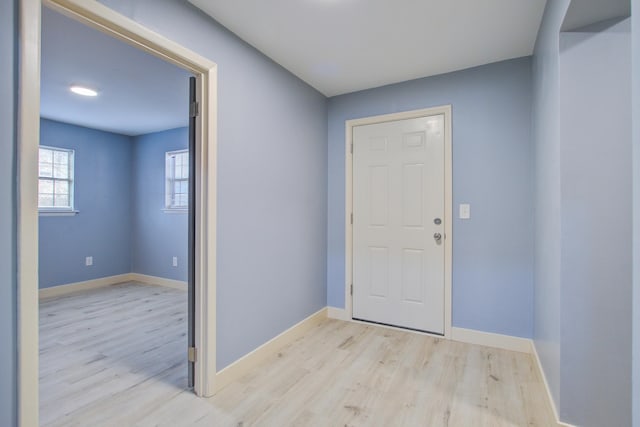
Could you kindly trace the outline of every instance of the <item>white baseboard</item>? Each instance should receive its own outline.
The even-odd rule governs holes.
[[[131,281],[139,282],[139,283],[151,285],[156,285],[187,291],[187,282],[183,281],[176,280],[147,275],[136,273],[130,273]]]
[[[514,351],[525,353],[531,353],[531,341],[530,339],[506,335],[491,333],[463,328],[453,327],[451,339],[455,341]]]
[[[484,332],[480,331],[453,327],[451,339],[456,341],[480,345],[509,350],[527,353],[531,353],[531,340],[524,338],[510,336]],[[349,318],[345,309],[333,307],[327,307],[327,317],[333,319],[348,321],[354,321]],[[428,336],[433,334],[424,333]]]
[[[540,359],[535,345],[535,341],[531,340],[531,353],[539,376],[542,381],[547,395],[547,399],[554,415],[556,421],[559,427],[576,427],[572,425],[561,421],[560,422],[559,416],[547,379]]]
[[[50,298],[93,289],[110,286],[115,284],[124,283],[132,280],[131,275],[128,273],[124,274],[111,276],[85,281],[62,285],[39,289],[39,299]]]
[[[351,321],[352,319],[348,317],[348,316],[345,309],[342,309],[334,307],[328,306],[327,309],[327,317],[331,319],[334,319],[347,321]]]
[[[215,378],[215,393],[230,383],[238,379],[284,347],[297,339],[314,327],[327,317],[327,308],[325,307],[280,334],[216,373]]]
[[[187,282],[134,273],[127,273],[125,274],[117,275],[68,284],[39,289],[39,299],[51,298],[74,293],[133,281],[150,285],[156,285],[187,291]]]

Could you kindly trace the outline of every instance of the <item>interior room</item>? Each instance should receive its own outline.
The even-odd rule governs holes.
[[[0,133],[5,155],[0,157],[0,192],[8,202],[0,206],[0,255],[0,339],[6,344],[0,352],[0,425],[47,425],[414,426],[640,426],[640,121],[640,40],[638,0],[576,0],[405,2],[334,0],[229,2],[220,0],[12,0],[0,4]],[[142,382],[129,393],[103,398],[89,409],[59,408],[62,418],[47,418],[38,401],[55,385],[39,379],[38,340],[37,296],[59,285],[75,285],[59,298],[73,299],[118,287],[99,279],[121,275],[154,276],[182,282],[183,253],[170,252],[157,232],[149,242],[135,236],[161,218],[169,222],[181,215],[165,213],[164,183],[135,181],[152,156],[150,139],[166,143],[187,124],[120,135],[112,145],[130,153],[118,178],[128,197],[101,213],[123,211],[126,233],[102,226],[100,244],[111,242],[126,249],[110,251],[78,245],[54,252],[78,266],[64,268],[61,260],[36,266],[47,257],[38,239],[56,239],[54,221],[82,220],[91,207],[81,204],[78,174],[76,216],[38,217],[37,146],[71,143],[74,136],[111,139],[115,128],[88,129],[53,116],[39,118],[39,71],[46,66],[45,45],[50,38],[40,21],[41,3],[189,71],[196,77],[195,128],[198,147],[193,294],[195,345],[174,344],[175,359],[143,354],[128,370],[137,375],[192,361],[195,385],[159,379]],[[114,384],[97,374],[77,398],[89,400]],[[136,204],[154,191],[164,195],[153,211],[137,211]],[[166,175],[166,151],[159,170]],[[102,48],[93,58],[109,57]],[[135,299],[124,296],[122,308]]]
[[[39,195],[40,409],[40,425],[67,425],[69,413],[92,412],[107,395],[122,401],[151,379],[182,389],[187,387],[188,372],[184,349],[187,345],[188,216],[189,152],[189,73],[48,8],[42,8],[42,60],[39,168]],[[97,90],[95,96],[77,94],[70,89],[80,86]]]

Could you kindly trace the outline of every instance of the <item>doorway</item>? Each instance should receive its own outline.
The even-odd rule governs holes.
[[[451,244],[452,240],[451,189],[451,107],[448,106],[347,121],[347,178],[346,301],[347,313],[352,319],[394,326],[449,337],[451,328]]]
[[[194,257],[194,329],[196,351],[190,352],[194,361],[194,389],[197,395],[210,396],[214,391],[215,363],[215,214],[216,118],[215,114],[216,86],[216,64],[146,29],[135,22],[115,13],[100,3],[90,0],[48,0],[23,0],[20,4],[20,47],[19,152],[18,156],[19,170],[18,260],[19,290],[18,320],[19,362],[18,382],[19,396],[19,420],[21,425],[38,425],[38,273],[37,268],[38,238],[38,163],[40,86],[40,16],[43,3],[53,9],[189,71],[196,76],[195,91],[199,106],[194,134],[195,138],[195,217],[194,226],[196,231]]]

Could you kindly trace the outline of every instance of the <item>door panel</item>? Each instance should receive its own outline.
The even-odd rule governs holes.
[[[354,127],[353,190],[354,223],[353,228],[353,318],[444,334],[444,236],[445,225],[444,114]],[[435,232],[443,236],[441,240],[434,239]],[[441,219],[436,225],[435,218]]]
[[[425,264],[424,257],[424,250],[414,249],[403,249],[402,258],[402,302],[424,303],[424,299],[423,284],[425,280],[423,269]]]
[[[424,228],[424,212],[423,208],[424,204],[423,196],[425,192],[423,188],[424,184],[424,164],[405,164],[403,167],[403,185],[402,192],[403,206],[402,210],[403,216],[403,225],[405,228],[410,227]]]
[[[388,296],[389,280],[389,250],[385,247],[370,247],[369,250],[370,255],[369,259],[370,271],[370,277],[368,282],[371,283],[369,296],[372,297],[386,298]]]
[[[369,187],[378,189],[378,190],[370,195],[370,217],[369,215],[370,226],[376,227],[374,226],[382,227],[386,226],[388,222],[388,214],[389,196],[388,192],[389,184],[389,171],[387,165],[375,165],[369,167]]]

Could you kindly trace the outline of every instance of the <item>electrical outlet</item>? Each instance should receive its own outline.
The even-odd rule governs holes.
[[[92,266],[93,264],[93,257],[91,256],[89,256],[85,258],[85,265],[88,266]]]
[[[178,265],[178,257],[176,257],[174,256],[172,260],[172,265],[173,267],[177,267]]]

